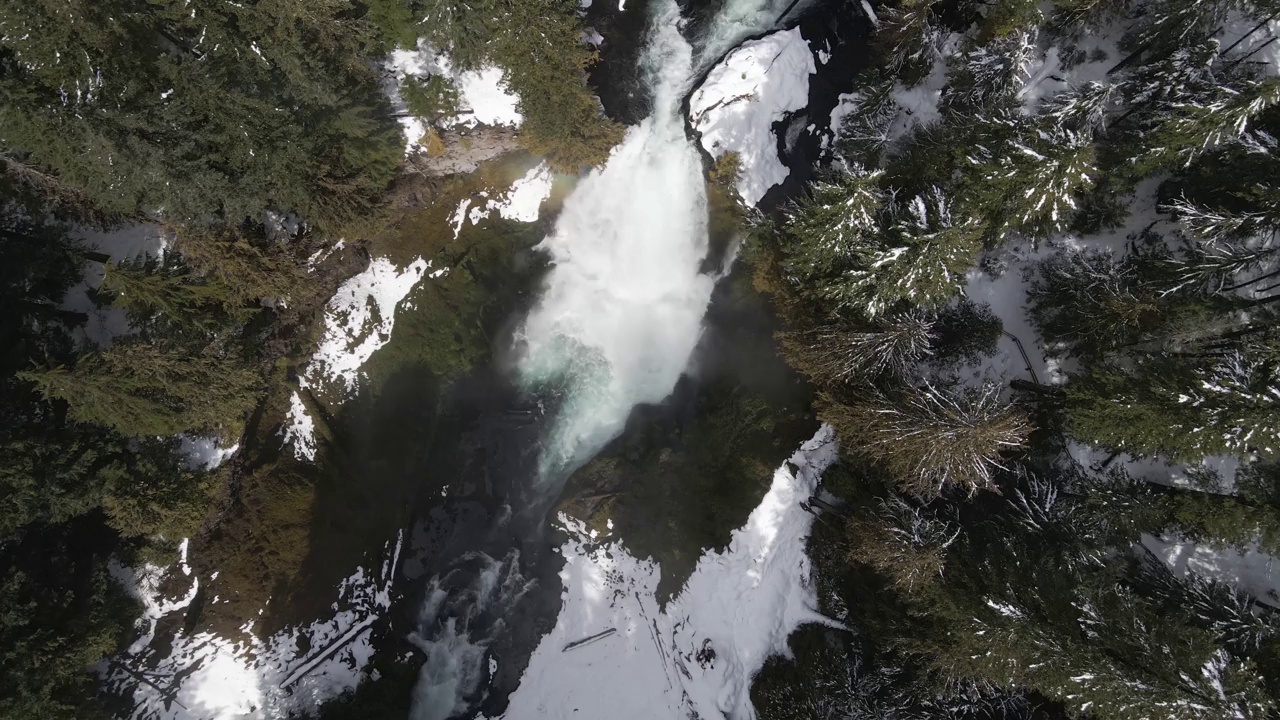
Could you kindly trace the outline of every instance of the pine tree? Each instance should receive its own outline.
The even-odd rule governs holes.
[[[1255,599],[1225,583],[1190,573],[1182,580],[1177,579],[1163,561],[1145,553],[1136,563],[1135,583],[1140,591],[1181,612],[1187,612],[1196,624],[1215,633],[1227,649],[1235,655],[1247,657],[1259,649],[1261,645],[1280,636],[1280,626],[1273,611],[1255,609]]]
[[[108,568],[119,543],[95,518],[82,518],[66,525],[38,526],[8,538],[0,551],[0,648],[0,682],[6,690],[0,697],[0,718],[76,718],[80,720],[106,720],[113,716],[98,695],[98,679],[89,669],[106,656],[119,650],[141,608],[111,576]]]
[[[949,113],[964,116],[981,112],[991,113],[1011,107],[1018,103],[1019,94],[1029,79],[1029,71],[1037,56],[1036,29],[1023,27],[975,47],[951,59],[953,64],[949,78],[951,82],[944,98],[944,109]]]
[[[1225,143],[1237,141],[1249,130],[1251,120],[1268,108],[1280,103],[1280,77],[1263,80],[1211,85],[1202,91],[1174,99],[1161,106],[1153,133],[1146,137],[1147,151],[1139,162],[1154,167],[1185,167],[1202,154]]]
[[[930,354],[931,322],[919,312],[904,312],[886,317],[874,326],[865,330],[854,329],[846,325],[828,325],[805,331],[779,334],[779,338],[790,363],[817,383],[825,385],[838,385],[872,381],[882,375],[904,377],[915,362]]]
[[[1068,250],[1056,254],[1041,263],[1028,289],[1030,317],[1051,347],[1068,346],[1074,353],[1095,357],[1110,349],[1127,346],[1152,337],[1163,329],[1181,324],[1200,315],[1193,288],[1187,288],[1187,294],[1167,294],[1145,269],[1163,258],[1147,259],[1136,253],[1118,260],[1106,252]]]
[[[429,43],[448,52],[451,60],[461,69],[474,69],[489,57],[490,50],[488,46],[494,36],[500,32],[501,16],[498,4],[492,0],[418,0],[414,3],[417,17],[429,19],[419,26],[420,35]]]
[[[846,533],[850,562],[866,565],[890,577],[894,588],[908,595],[921,592],[943,576],[947,548],[959,537],[960,529],[953,524],[928,515],[920,508],[896,496],[880,502],[874,513],[851,517]]]
[[[1112,364],[1098,365],[1068,386],[1069,433],[1083,441],[1140,456],[1162,455],[1175,460],[1196,460],[1211,454],[1244,454],[1254,450],[1272,455],[1280,445],[1280,430],[1273,421],[1280,401],[1280,369],[1273,358],[1262,353],[1234,350],[1223,356],[1202,357],[1166,356],[1125,367]]]
[[[21,379],[33,383],[46,398],[66,402],[74,419],[114,428],[122,434],[135,437],[176,434],[186,431],[225,432],[232,428],[239,429],[244,414],[255,401],[259,379],[258,374],[227,359],[201,355],[193,356],[177,350],[162,350],[154,346],[139,344],[116,344],[98,353],[84,356],[70,368],[60,366],[18,373]]]
[[[1034,238],[1044,238],[1066,229],[1078,207],[1076,197],[1093,187],[1097,173],[1095,149],[1090,137],[1058,125],[1052,115],[1039,122],[1030,123],[1005,115],[979,118],[977,129],[990,128],[1000,142],[976,145],[968,156],[969,168],[958,192],[969,212],[987,219],[989,237],[1000,241],[1012,232]]]
[[[400,90],[408,110],[417,117],[431,121],[443,116],[447,117],[457,114],[459,106],[459,93],[446,77],[432,74],[426,81],[412,76],[406,77],[401,81]]]
[[[922,81],[929,73],[940,51],[944,36],[940,20],[934,13],[932,4],[923,0],[908,0],[893,6],[885,7],[878,11],[879,27],[875,39],[879,57],[883,58],[892,75],[910,87]]]
[[[224,311],[233,291],[220,281],[205,283],[194,277],[182,261],[173,252],[160,259],[144,256],[104,266],[105,276],[101,287],[110,294],[112,304],[129,311],[132,328],[148,328],[158,321],[180,329],[192,329],[208,332],[226,323],[228,319]]]
[[[1214,632],[1201,626],[1195,614],[1146,598],[1132,590],[1120,567],[1104,562],[1124,548],[1109,548],[1105,536],[1095,535],[1083,543],[1061,544],[1053,540],[1060,534],[1054,514],[1060,501],[1045,493],[1026,504],[1036,509],[1012,506],[1022,529],[1013,535],[1001,530],[1012,526],[1002,523],[969,536],[949,554],[947,585],[932,596],[936,602],[929,612],[949,619],[951,630],[922,638],[922,644],[936,656],[940,671],[1023,687],[1065,704],[1073,712],[1136,720],[1149,717],[1199,719],[1209,717],[1264,716],[1275,704],[1263,691],[1257,670],[1231,652]],[[1081,544],[1092,561],[1079,563]]]
[[[1105,131],[1108,113],[1118,101],[1118,89],[1116,85],[1094,81],[1090,81],[1053,96],[1042,105],[1042,114],[1052,120],[1056,126],[1084,137],[1097,137]]]
[[[351,205],[366,211],[386,189],[402,156],[402,141],[371,64],[362,57],[369,27],[349,14],[346,2],[226,4],[217,0],[162,0],[142,6],[120,0],[74,0],[54,5],[36,3],[0,9],[6,71],[0,79],[0,124],[6,128],[0,143],[6,155],[30,167],[46,170],[108,212],[126,215],[143,210],[180,222],[237,224],[246,218],[260,219],[264,210],[295,211],[317,225],[337,226],[352,219]]]
[[[235,308],[260,305],[261,301],[297,298],[310,290],[301,262],[290,255],[287,248],[261,247],[237,232],[188,229],[177,236],[175,247],[184,263],[188,264],[207,289],[200,292],[210,292],[227,306]]]
[[[585,83],[585,71],[598,59],[595,50],[580,42],[582,27],[575,14],[578,6],[567,0],[525,0],[503,5],[502,28],[493,41],[491,58],[506,70],[508,85],[520,96],[519,109],[524,117],[520,140],[525,147],[535,154],[544,156],[552,166],[571,172],[603,161],[622,138],[625,128],[602,115],[599,102]]]
[[[901,110],[892,96],[897,84],[892,77],[876,79],[850,96],[842,96],[842,100],[853,103],[853,109],[843,118],[837,133],[837,146],[846,166],[850,172],[857,173],[862,166],[875,163],[886,150],[890,142],[890,127]]]
[[[81,313],[63,309],[62,302],[67,290],[82,278],[83,253],[68,240],[66,227],[54,222],[38,222],[30,219],[30,211],[14,206],[0,212],[0,305],[4,310],[0,315],[0,365],[6,369],[22,367],[32,355],[47,357],[58,352],[55,346],[65,342],[65,331],[83,324],[88,318]]]
[[[890,397],[873,391],[853,405],[842,405],[826,397],[820,417],[834,426],[847,447],[862,452],[883,463],[905,492],[923,498],[933,497],[952,487],[971,495],[979,490],[996,488],[994,472],[1001,467],[1001,454],[1019,448],[1026,440],[1032,429],[1026,415],[1004,402],[998,386],[989,385],[978,390],[960,389],[945,391],[927,383],[921,387],[906,392],[900,397]]]
[[[1247,192],[1252,209],[1236,209],[1202,205],[1181,196],[1160,207],[1162,211],[1174,215],[1187,232],[1197,239],[1226,243],[1231,241],[1262,237],[1269,240],[1280,232],[1280,187],[1270,184],[1258,183]]]
[[[826,295],[821,286],[830,282],[859,260],[859,255],[866,242],[865,238],[878,232],[880,218],[887,198],[879,186],[881,171],[867,171],[855,166],[847,172],[838,173],[829,180],[819,180],[809,187],[807,196],[788,211],[784,225],[785,239],[783,250],[787,257],[785,269],[802,286],[816,284],[815,295]]]
[[[1157,58],[1165,57],[1189,44],[1210,36],[1224,21],[1229,4],[1220,0],[1162,0],[1144,3],[1141,20],[1126,40],[1126,45],[1132,49],[1133,54]],[[1123,60],[1119,66],[1127,64]]]
[[[978,221],[955,210],[940,188],[936,187],[896,209],[887,230],[867,238],[855,251],[857,262],[829,292],[840,305],[857,309],[871,317],[879,316],[901,303],[928,309],[944,304],[958,293],[964,282],[965,274],[973,265],[981,248],[980,225]]]

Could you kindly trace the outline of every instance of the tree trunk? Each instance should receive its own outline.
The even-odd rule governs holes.
[[[1280,15],[1280,10],[1277,10],[1253,27],[1250,31],[1226,48],[1218,53],[1218,57],[1223,57],[1239,45],[1245,40],[1264,27],[1273,19]],[[1256,48],[1253,52],[1257,52]],[[1254,54],[1251,51],[1250,55]]]
[[[1261,281],[1269,279],[1273,277],[1280,276],[1280,269],[1278,269],[1247,281],[1241,282],[1231,286],[1222,289],[1218,292],[1230,292],[1247,287]]]

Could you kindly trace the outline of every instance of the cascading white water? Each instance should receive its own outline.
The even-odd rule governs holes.
[[[659,402],[670,394],[694,351],[716,278],[699,272],[708,245],[706,192],[699,153],[685,135],[680,103],[701,65],[714,61],[745,37],[771,25],[790,0],[729,0],[706,34],[698,54],[680,33],[681,18],[675,0],[657,0],[642,68],[654,101],[653,115],[630,130],[604,166],[585,177],[567,199],[554,231],[539,247],[549,254],[553,264],[542,298],[528,316],[519,335],[523,346],[518,368],[523,383],[532,390],[556,392],[561,398],[554,423],[543,443],[541,462],[544,495],[551,500],[570,472],[589,459],[622,430],[634,405]],[[448,590],[438,577],[433,580],[419,620],[420,632],[410,638],[425,654],[410,716],[415,720],[442,720],[466,711],[487,672],[482,665],[492,633],[480,634],[475,626],[483,614],[503,615],[528,589],[511,554],[501,562],[488,560],[468,584]]]
[[[453,573],[442,579],[438,577],[432,579],[418,621],[422,631],[410,635],[408,639],[422,651],[424,659],[414,691],[411,718],[415,720],[445,720],[465,711],[469,704],[467,700],[491,670],[484,663],[488,650],[488,641],[483,635],[477,638],[475,625],[484,613],[496,609],[499,615],[516,604],[534,584],[522,577],[519,571],[519,552],[513,549],[500,562],[481,552],[469,553],[458,560],[474,566],[471,574],[463,578],[458,586],[446,589],[444,583],[456,579]],[[493,624],[503,623],[500,616]],[[460,567],[454,573],[465,572]],[[497,628],[489,627],[490,634]]]
[[[665,0],[654,14],[642,63],[653,98],[653,115],[630,130],[604,166],[585,177],[566,201],[554,231],[539,247],[550,254],[553,265],[543,296],[523,325],[524,352],[518,369],[527,388],[556,391],[562,400],[553,426],[544,442],[541,461],[542,478],[560,482],[620,433],[633,406],[659,402],[671,394],[697,343],[716,277],[698,272],[708,246],[706,194],[700,155],[685,134],[680,105],[699,63],[716,59],[745,36],[771,24],[778,12],[768,0],[731,0],[710,27],[697,58],[679,29],[682,20],[675,0]]]

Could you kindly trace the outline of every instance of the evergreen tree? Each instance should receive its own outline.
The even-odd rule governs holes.
[[[1251,120],[1268,108],[1280,103],[1280,78],[1256,81],[1251,80],[1230,84],[1216,84],[1172,100],[1160,107],[1154,130],[1146,139],[1147,151],[1140,162],[1156,167],[1185,167],[1205,152],[1225,143],[1239,140],[1249,128]]]
[[[459,97],[457,89],[444,76],[432,75],[426,80],[410,76],[401,81],[400,90],[408,110],[415,116],[431,121],[442,116],[448,117],[457,114],[459,106]]]
[[[1020,28],[984,44],[979,45],[951,59],[950,86],[944,98],[946,112],[961,115],[1002,110],[1017,104],[1020,92],[1029,79],[1029,72],[1037,54],[1036,40],[1037,34],[1034,29]]]
[[[1160,209],[1175,216],[1182,226],[1195,238],[1226,244],[1231,241],[1259,237],[1270,239],[1280,231],[1280,187],[1270,184],[1259,183],[1250,189],[1250,203],[1255,209],[1241,210],[1201,205],[1182,197],[1175,199]]]
[[[97,695],[98,679],[89,672],[92,665],[118,649],[140,608],[109,575],[108,562],[118,543],[94,518],[84,518],[62,526],[37,526],[9,538],[0,547],[0,682],[6,690],[0,696],[0,718],[76,718],[80,720],[105,720],[112,716]]]
[[[1013,232],[1033,238],[1043,238],[1066,229],[1078,207],[1076,198],[1093,186],[1097,172],[1094,146],[1089,136],[1057,125],[1051,115],[1046,122],[1030,123],[1008,116],[981,118],[978,125],[990,127],[997,138],[1007,138],[1002,142],[976,145],[968,159],[972,166],[959,192],[968,210],[987,219],[989,235],[998,241]]]
[[[926,383],[922,388],[906,391],[902,397],[889,397],[876,392],[852,405],[843,405],[826,398],[820,416],[835,427],[850,448],[867,454],[884,464],[906,493],[925,498],[935,496],[951,486],[971,495],[979,490],[995,488],[994,472],[1001,467],[1001,453],[1020,448],[1032,430],[1025,415],[1001,400],[999,387],[988,385],[979,390],[958,389],[948,392]]]
[[[401,137],[373,70],[361,56],[366,27],[346,14],[346,2],[229,4],[214,0],[162,0],[142,6],[120,0],[76,0],[54,6],[39,2],[0,9],[0,22],[6,29],[0,48],[3,135],[0,145],[6,155],[26,165],[46,169],[106,211],[129,215],[142,209],[180,222],[236,224],[246,218],[259,219],[265,209],[293,210],[317,225],[338,226],[379,202],[402,155]]]
[[[853,262],[837,281],[819,289],[839,307],[853,308],[871,317],[881,315],[902,303],[927,308],[941,305],[956,295],[964,282],[964,274],[974,263],[981,248],[980,225],[977,220],[954,211],[941,189],[936,187],[892,212],[884,230],[875,234],[853,238],[850,249]]]
[[[1136,584],[1140,591],[1162,602],[1172,610],[1189,613],[1196,624],[1215,633],[1227,649],[1234,654],[1247,657],[1280,634],[1280,629],[1274,611],[1257,610],[1254,599],[1224,583],[1189,573],[1184,580],[1177,579],[1163,561],[1146,554],[1137,561]]]
[[[571,172],[604,160],[624,134],[623,126],[602,116],[599,102],[584,83],[585,70],[598,59],[594,50],[580,42],[582,28],[575,14],[578,4],[572,0],[525,0],[503,5],[502,30],[493,40],[492,59],[506,70],[508,84],[520,97],[519,108],[524,118],[521,128],[521,143],[532,152],[545,157],[555,167]]]
[[[843,117],[837,135],[837,146],[847,169],[856,175],[863,165],[876,162],[890,144],[890,127],[899,114],[900,109],[893,97],[896,84],[892,77],[873,80],[847,100],[854,105],[850,112]]]
[[[447,50],[451,60],[463,69],[475,68],[488,58],[491,39],[501,31],[501,14],[498,3],[493,0],[415,0],[416,17],[427,19],[417,28],[422,37],[433,46]]]
[[[849,560],[856,564],[866,565],[891,578],[893,587],[906,594],[918,593],[942,578],[947,548],[959,537],[960,529],[952,524],[930,516],[921,509],[896,496],[880,502],[874,513],[864,516],[855,516],[850,520],[847,531]]]
[[[229,360],[208,355],[194,356],[175,350],[164,350],[146,344],[116,344],[98,353],[84,356],[70,368],[61,366],[19,373],[19,378],[33,383],[45,397],[66,402],[72,416],[79,421],[104,425],[130,436],[171,435],[186,431],[223,431],[240,427],[244,414],[255,400],[259,377],[256,373]]]
[[[261,246],[250,241],[250,237],[238,232],[189,229],[179,235],[176,241],[176,249],[205,288],[197,292],[216,297],[226,307],[242,309],[246,306],[260,306],[263,301],[276,301],[304,295],[310,288],[301,262],[290,255],[287,248]]]
[[[1108,112],[1112,110],[1118,99],[1117,87],[1113,84],[1091,81],[1081,85],[1072,87],[1066,91],[1055,95],[1044,103],[1042,111],[1045,116],[1051,119],[1056,126],[1084,137],[1095,137],[1104,133]]]
[[[1140,456],[1161,455],[1177,460],[1196,460],[1211,454],[1244,454],[1254,450],[1272,455],[1280,445],[1274,419],[1280,397],[1280,375],[1274,358],[1261,353],[1236,350],[1226,355],[1205,358],[1170,356],[1157,358],[1127,367],[1109,363],[1092,367],[1087,374],[1072,381],[1067,390],[1069,430],[1077,439]]]
[[[996,353],[999,340],[1004,331],[1002,321],[994,313],[989,305],[973,303],[965,298],[942,309],[932,326],[932,361],[934,365],[961,363],[975,363]]]
[[[923,637],[947,672],[1025,687],[1066,704],[1075,713],[1091,712],[1115,718],[1265,716],[1276,704],[1262,689],[1260,675],[1247,659],[1232,652],[1236,644],[1207,626],[1200,609],[1135,592],[1139,579],[1132,576],[1125,535],[1114,535],[1092,518],[1074,482],[1071,496],[1058,495],[1057,485],[1034,481],[1020,488],[1013,503],[1007,506],[1009,522],[987,523],[955,546],[949,555],[947,584],[930,596],[935,603],[930,610],[955,622],[948,633]],[[1068,536],[1073,526],[1084,531],[1078,537]],[[990,520],[994,508],[983,513]]]
[[[925,0],[907,0],[896,5],[882,8],[878,13],[880,22],[875,40],[879,55],[886,64],[892,75],[909,87],[921,82],[929,73],[935,60],[939,54],[944,37],[940,20],[933,11],[933,5]]]
[[[1042,262],[1028,289],[1031,318],[1051,347],[1066,345],[1075,353],[1087,356],[1097,356],[1112,349],[1125,347],[1153,337],[1169,328],[1187,327],[1206,316],[1215,304],[1212,298],[1202,295],[1197,287],[1176,283],[1171,286],[1158,273],[1153,278],[1152,267],[1173,261],[1158,250],[1135,251],[1118,260],[1111,254],[1099,251],[1062,251]],[[1167,292],[1176,288],[1182,292]]]
[[[1144,3],[1141,18],[1126,40],[1126,45],[1132,49],[1133,55],[1144,55],[1157,58],[1165,57],[1191,43],[1211,35],[1222,23],[1230,4],[1221,0],[1161,0]]]
[[[836,174],[829,180],[821,180],[809,186],[808,195],[788,212],[785,225],[786,270],[802,286],[816,285],[811,291],[820,297],[829,293],[822,288],[859,261],[867,237],[877,233],[886,198],[878,184],[882,175],[880,171],[868,172],[856,166],[849,171]]]
[[[870,329],[856,330],[845,325],[827,325],[807,331],[781,334],[779,338],[791,364],[819,384],[836,385],[871,381],[882,375],[904,377],[915,362],[930,354],[931,322],[918,312],[903,312],[885,318]]]
[[[105,276],[101,288],[110,294],[112,304],[128,310],[132,328],[145,329],[160,321],[178,330],[189,328],[207,333],[227,323],[228,318],[224,310],[229,299],[233,297],[233,291],[220,281],[205,283],[192,276],[189,269],[173,252],[160,259],[145,256],[105,266]]]
[[[62,301],[68,289],[80,280],[84,260],[82,252],[72,245],[66,236],[66,228],[54,223],[33,221],[26,210],[13,206],[0,213],[0,305],[4,310],[0,315],[0,365],[7,371],[25,366],[31,356],[46,358],[60,354],[70,344],[66,331],[85,323],[87,316],[62,308]]]

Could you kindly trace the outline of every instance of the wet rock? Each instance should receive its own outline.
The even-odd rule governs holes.
[[[500,127],[479,127],[465,132],[446,131],[441,134],[445,152],[435,155],[419,153],[411,157],[407,163],[411,172],[431,177],[473,172],[484,162],[518,149],[518,135],[515,129]]]

